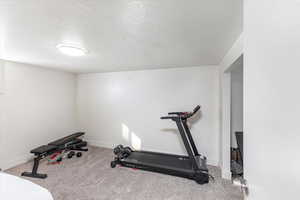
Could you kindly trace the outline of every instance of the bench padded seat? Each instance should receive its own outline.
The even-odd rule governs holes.
[[[78,132],[73,134],[60,139],[52,142],[47,145],[50,145],[61,146],[73,141],[75,139],[85,134],[83,133],[85,132]]]
[[[41,154],[47,152],[52,151],[57,149],[57,146],[51,145],[43,145],[41,146],[36,148],[30,151],[30,153],[37,154]]]

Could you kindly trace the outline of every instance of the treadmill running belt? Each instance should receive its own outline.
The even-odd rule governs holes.
[[[166,154],[162,154],[145,152],[132,152],[129,157],[127,157],[125,161],[138,164],[142,164],[152,166],[158,166],[162,168],[165,166],[169,168],[171,166],[175,169],[182,169],[187,171],[191,171],[192,169],[192,164],[188,158],[186,157],[175,156]]]

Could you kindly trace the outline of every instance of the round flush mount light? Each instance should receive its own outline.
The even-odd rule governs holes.
[[[86,54],[87,52],[87,50],[79,46],[72,44],[59,44],[56,46],[57,48],[60,52],[69,56],[82,56]]]

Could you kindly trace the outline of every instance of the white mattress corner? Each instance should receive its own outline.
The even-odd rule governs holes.
[[[16,176],[11,175],[6,173],[0,172],[0,199],[3,200],[21,200],[19,199],[26,200],[53,200],[53,198],[50,192],[46,189],[36,184],[29,181]]]

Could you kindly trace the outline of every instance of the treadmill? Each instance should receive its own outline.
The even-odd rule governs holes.
[[[161,117],[161,119],[169,119],[175,122],[179,131],[188,155],[179,155],[145,151],[133,151],[128,147],[123,148],[121,144],[121,149],[119,148],[117,153],[114,149],[116,156],[111,163],[112,168],[116,167],[116,165],[120,165],[126,167],[145,170],[149,171],[162,173],[186,178],[195,180],[199,184],[204,184],[209,182],[209,175],[207,165],[207,161],[206,157],[199,154],[187,124],[187,120],[196,114],[200,109],[199,105],[191,112],[174,112],[168,113],[168,116]]]

